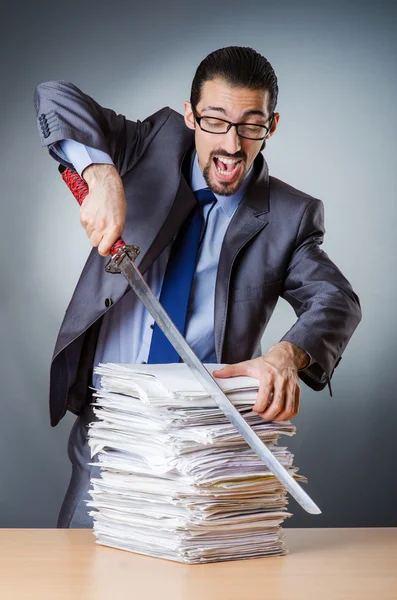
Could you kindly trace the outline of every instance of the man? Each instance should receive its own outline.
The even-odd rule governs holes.
[[[36,90],[35,103],[41,140],[56,160],[80,172],[90,188],[81,208],[81,222],[93,247],[65,316],[56,345],[51,371],[50,398],[51,422],[54,427],[69,408],[77,417],[69,441],[69,456],[73,466],[72,477],[57,524],[61,527],[92,527],[86,506],[90,478],[98,467],[90,468],[86,426],[94,417],[89,403],[93,366],[99,362],[172,362],[176,360],[151,318],[121,276],[104,274],[104,265],[111,246],[119,236],[142,249],[137,263],[148,283],[168,311],[186,304],[175,315],[187,340],[202,361],[229,363],[216,376],[252,375],[261,382],[255,409],[265,420],[290,420],[299,410],[299,377],[316,391],[327,385],[361,316],[359,302],[350,285],[320,247],[324,233],[322,203],[270,176],[261,151],[278,126],[279,113],[275,112],[278,92],[277,78],[269,62],[251,48],[229,47],[212,52],[198,67],[192,85],[190,102],[185,102],[183,116],[166,107],[144,120],[134,122],[103,108],[73,85],[63,81],[42,83]],[[260,340],[280,295],[292,305],[299,319],[278,344],[261,356]]]

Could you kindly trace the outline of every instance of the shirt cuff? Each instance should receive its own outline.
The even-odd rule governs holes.
[[[305,367],[298,370],[299,371],[297,372],[304,371],[310,367],[311,367],[314,362],[314,361],[311,355],[306,351],[305,351],[309,358],[309,362]]]
[[[52,149],[57,154],[65,161],[73,165],[78,174],[81,176],[85,168],[92,164],[107,164],[114,165],[114,164],[110,156],[106,153],[102,151],[85,145],[75,141],[76,140],[65,139],[53,144]]]

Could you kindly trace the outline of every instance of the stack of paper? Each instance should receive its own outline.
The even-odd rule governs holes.
[[[88,504],[93,508],[94,532],[99,544],[188,563],[194,563],[286,554],[280,525],[291,514],[286,511],[287,498],[285,490],[205,392],[184,363],[168,365],[101,365],[94,370],[101,376],[101,388],[97,391],[94,412],[98,419],[90,425],[89,439],[92,455],[98,454],[102,477],[92,479],[91,500]],[[305,481],[293,465],[293,456],[286,448],[276,445],[280,434],[293,435],[296,429],[288,422],[266,422],[252,410],[258,391],[258,380],[246,377],[216,380],[256,433],[294,477],[300,481]],[[221,365],[206,365],[210,372]]]

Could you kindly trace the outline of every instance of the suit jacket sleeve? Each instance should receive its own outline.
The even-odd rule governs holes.
[[[36,111],[38,127],[42,146],[47,146],[52,156],[57,160],[68,166],[51,147],[57,142],[64,139],[71,139],[104,152],[110,156],[121,176],[135,165],[144,152],[153,137],[161,126],[167,119],[170,113],[170,109],[165,109],[142,121],[131,121],[109,109],[101,106],[92,98],[84,93],[74,85],[65,81],[48,81],[38,85],[35,91],[34,104]]]
[[[330,379],[354,331],[361,319],[361,310],[359,300],[346,278],[320,247],[325,233],[322,201],[316,199],[310,199],[301,219],[294,248],[289,263],[282,295],[293,307],[298,319],[281,341],[288,341],[302,348],[311,355],[314,362],[311,366],[299,373],[302,380],[315,390],[323,389]]]

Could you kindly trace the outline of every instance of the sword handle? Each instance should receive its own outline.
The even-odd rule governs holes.
[[[63,166],[64,165],[59,165],[58,169],[61,174],[62,178],[78,202],[80,206],[87,195],[89,191],[87,183],[79,176],[77,172]],[[124,248],[126,245],[123,239],[120,237],[115,242],[110,250],[110,254],[112,257],[117,253],[119,249]]]

